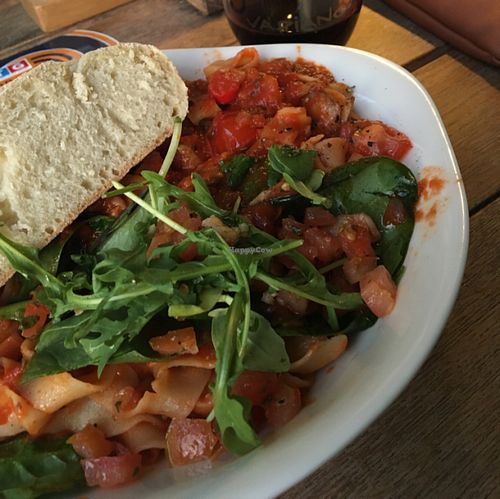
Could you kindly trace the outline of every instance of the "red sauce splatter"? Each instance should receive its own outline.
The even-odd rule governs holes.
[[[445,184],[444,180],[438,177],[425,177],[421,179],[418,183],[418,191],[419,199],[427,200],[433,197],[438,195],[443,189]]]
[[[442,177],[442,171],[436,167],[425,167],[422,171],[422,176],[418,183],[418,204],[415,216],[416,221],[425,221],[431,226],[435,225],[438,213],[439,205],[437,201],[435,201],[429,206],[429,202],[439,196],[444,188],[445,184],[445,181]]]

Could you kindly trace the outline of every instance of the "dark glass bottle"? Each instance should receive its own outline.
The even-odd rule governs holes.
[[[242,44],[283,43],[291,42],[312,43],[345,44],[352,32],[362,5],[362,0],[223,0],[225,12],[230,25],[236,36]]]

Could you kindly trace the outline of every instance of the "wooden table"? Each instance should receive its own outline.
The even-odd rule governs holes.
[[[500,497],[500,170],[499,71],[461,54],[377,0],[367,0],[348,45],[379,54],[406,67],[423,83],[438,106],[454,147],[465,183],[470,211],[470,250],[464,278],[457,302],[446,327],[432,354],[408,387],[375,423],[341,453],[284,494],[280,498],[414,498],[473,498]],[[237,43],[223,16],[203,17],[183,0],[138,0],[81,23],[77,27],[103,31],[121,40],[151,43],[163,48],[233,45]],[[16,0],[0,0],[0,58],[54,36],[42,33],[24,12]]]

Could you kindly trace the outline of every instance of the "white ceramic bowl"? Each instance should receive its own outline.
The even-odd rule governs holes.
[[[419,178],[425,166],[437,167],[446,184],[436,201],[437,215],[433,226],[425,222],[417,223],[406,260],[406,271],[400,284],[397,305],[392,314],[361,334],[332,369],[322,374],[312,393],[313,401],[287,426],[271,435],[260,448],[241,458],[227,459],[219,463],[173,469],[162,463],[139,483],[113,491],[94,491],[90,497],[127,499],[180,498],[258,498],[271,497],[287,489],[337,453],[366,428],[401,392],[422,364],[441,333],[456,297],[463,273],[468,243],[468,225],[467,204],[462,181],[453,151],[438,112],[428,94],[416,78],[399,66],[378,56],[358,50],[336,46],[287,44],[260,46],[259,51],[263,58],[300,56],[324,65],[333,72],[337,80],[355,85],[356,111],[364,117],[381,120],[407,133],[415,147],[404,161]],[[182,49],[165,51],[185,79],[203,78],[202,68],[214,59],[231,57],[242,47],[226,47],[209,49]]]

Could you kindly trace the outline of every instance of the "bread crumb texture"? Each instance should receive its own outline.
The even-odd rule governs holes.
[[[39,66],[5,86],[0,92],[0,111],[3,122],[0,132],[0,231],[16,242],[38,248],[43,247],[77,217],[79,213],[110,188],[112,180],[121,178],[146,155],[171,135],[175,116],[184,118],[187,112],[187,89],[172,63],[156,47],[131,43],[108,47],[85,54],[80,60],[68,63],[48,62]],[[4,256],[0,254],[0,284],[4,283],[13,272]]]

